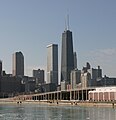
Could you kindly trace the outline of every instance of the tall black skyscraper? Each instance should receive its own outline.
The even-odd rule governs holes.
[[[69,30],[65,30],[62,34],[62,44],[61,59],[61,81],[66,81],[70,83],[70,76],[71,70],[75,69],[74,68],[74,62],[73,47],[73,43],[72,32]]]

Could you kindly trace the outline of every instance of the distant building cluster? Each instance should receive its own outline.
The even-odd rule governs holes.
[[[77,59],[77,54],[73,49],[73,39],[72,32],[68,29],[66,29],[62,34],[62,38],[61,57],[60,78],[58,78],[59,69],[57,68],[59,67],[58,62],[58,45],[56,44],[51,44],[47,46],[47,78],[45,81],[45,71],[41,69],[33,70],[33,77],[25,76],[24,71],[24,56],[22,52],[21,51],[17,52],[14,53],[12,59],[12,74],[7,74],[2,68],[2,61],[0,61],[0,97],[7,97],[14,96],[19,94],[38,93],[49,92],[54,91],[73,90],[71,89],[83,88],[101,86],[112,86],[116,85],[116,78],[110,78],[106,76],[102,77],[102,70],[99,65],[97,68],[91,68],[91,65],[87,62],[85,67],[83,67],[82,70],[78,70]],[[91,98],[91,94],[92,96],[94,92],[93,91],[90,95]],[[58,84],[59,82],[60,80],[60,84]]]

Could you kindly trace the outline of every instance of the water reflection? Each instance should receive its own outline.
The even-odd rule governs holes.
[[[96,108],[89,108],[89,119],[92,120],[116,120],[116,109],[110,108],[98,108],[94,107]]]
[[[116,120],[116,109],[110,108],[106,108],[88,107],[70,106],[51,106],[30,104],[24,104],[20,105],[0,105],[0,120],[33,120]]]
[[[49,106],[51,107],[46,107],[45,111],[44,112],[45,120],[49,119],[50,120],[73,120],[71,119],[76,120],[86,120],[86,119],[89,115],[88,109],[83,108],[79,107],[69,106],[71,107],[67,106]]]

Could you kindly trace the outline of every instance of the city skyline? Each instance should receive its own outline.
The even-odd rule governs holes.
[[[94,67],[100,65],[103,69],[103,75],[105,74],[109,76],[116,77],[116,69],[115,71],[116,64],[115,59],[116,61],[116,47],[115,49],[116,41],[116,34],[115,36],[116,30],[116,15],[115,17],[116,10],[115,5],[116,1],[112,0],[110,1],[106,0],[100,1],[101,0],[95,1],[96,0],[84,1],[86,0],[80,1],[70,1],[72,0],[56,1],[50,0],[49,2],[41,1],[35,1],[33,2],[29,0],[21,1],[17,1],[11,0],[13,1],[0,1],[0,15],[1,13],[0,20],[1,18],[0,27],[0,34],[1,32],[0,39],[1,44],[0,51],[0,58],[3,62],[3,69],[8,73],[12,73],[12,54],[16,51],[23,51],[25,58],[25,71],[26,75],[32,75],[32,70],[40,68],[46,70],[46,55],[47,57],[46,45],[53,43],[58,44],[59,48],[59,54],[61,53],[60,48],[61,50],[61,35],[65,27],[64,17],[66,16],[68,8],[70,19],[70,28],[74,35],[74,48],[77,53],[78,57],[78,68],[81,69],[87,61]],[[60,54],[59,56],[59,62],[61,61]],[[60,67],[60,62],[59,65]]]

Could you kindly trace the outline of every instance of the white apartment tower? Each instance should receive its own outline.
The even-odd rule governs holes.
[[[54,84],[58,85],[58,45],[56,44],[51,44],[47,46],[47,83],[56,83]]]

